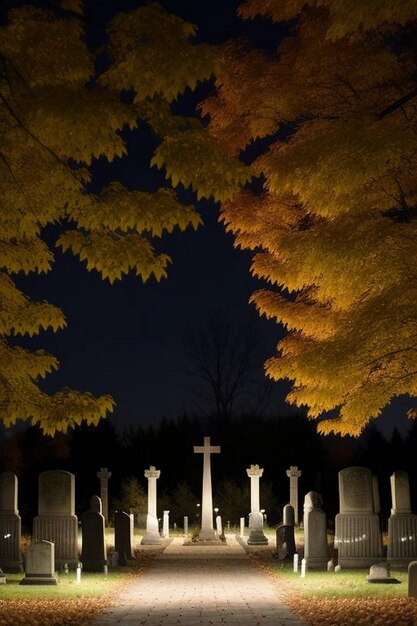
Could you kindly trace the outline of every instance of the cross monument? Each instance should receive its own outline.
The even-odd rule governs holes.
[[[201,528],[199,535],[199,539],[205,541],[211,541],[215,540],[215,534],[213,524],[212,484],[211,479],[211,466],[210,455],[221,451],[220,446],[210,446],[210,437],[204,437],[204,446],[194,446],[194,453],[203,453],[203,474],[202,497]]]

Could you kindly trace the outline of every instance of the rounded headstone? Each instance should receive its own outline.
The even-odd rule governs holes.
[[[295,526],[295,515],[294,508],[292,505],[288,504],[284,506],[283,511],[283,524],[287,526]]]
[[[410,597],[417,598],[417,561],[413,561],[409,563],[408,570],[408,596]]]
[[[97,495],[93,495],[90,500],[90,511],[102,514],[102,503],[101,499]]]

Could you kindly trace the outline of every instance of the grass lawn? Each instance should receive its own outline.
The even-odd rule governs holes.
[[[254,555],[251,558],[256,565],[261,568],[280,589],[285,591],[285,595],[293,610],[310,624],[316,626],[417,626],[417,600],[407,597],[407,575],[405,571],[392,570],[391,576],[399,579],[401,584],[370,584],[365,579],[370,570],[345,570],[337,573],[319,572],[307,572],[305,580],[292,571],[292,564],[287,563],[283,564],[273,559],[267,559]]]
[[[85,626],[98,614],[111,606],[125,585],[129,583],[147,569],[153,556],[141,554],[137,560],[125,568],[110,570],[108,575],[91,573],[82,573],[81,584],[76,585],[76,572],[58,573],[58,586],[21,586],[19,583],[24,574],[7,574],[7,585],[0,585],[0,626],[17,626],[21,624],[25,626]]]

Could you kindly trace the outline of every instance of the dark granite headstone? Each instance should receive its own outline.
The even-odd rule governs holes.
[[[292,560],[296,551],[294,528],[294,526],[292,526],[281,524],[276,530],[276,545],[278,558],[281,560]]]
[[[107,564],[105,537],[105,519],[102,513],[102,508],[101,499],[97,496],[93,496],[90,501],[90,510],[83,513],[81,518],[82,540],[82,551],[81,560],[85,571],[101,572]]]
[[[132,550],[133,538],[133,516],[125,512],[116,511],[114,518],[115,536],[115,550],[118,554],[118,563],[123,566],[127,564],[127,561],[135,558]]]

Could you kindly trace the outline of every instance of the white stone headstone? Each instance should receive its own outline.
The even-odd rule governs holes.
[[[55,558],[54,543],[43,540],[41,541],[32,543],[29,547],[26,554],[25,569],[25,578],[19,583],[22,585],[57,585],[57,580],[55,573]]]
[[[169,538],[169,510],[164,510],[163,513],[163,525],[162,536],[165,538]]]
[[[268,540],[263,531],[263,524],[264,520],[263,513],[260,512],[260,488],[259,481],[263,474],[264,469],[259,467],[256,463],[256,465],[252,465],[246,470],[247,474],[250,479],[251,499],[251,511],[249,515],[249,526],[250,534],[247,541],[248,545],[264,545],[268,544]]]
[[[382,546],[379,522],[379,518],[374,511],[373,484],[371,470],[361,467],[350,467],[339,472],[339,485],[340,511],[335,520],[335,545],[338,549],[339,564],[343,567],[354,568],[369,567],[382,556]]]
[[[290,503],[294,510],[295,520],[295,524],[297,527],[299,523],[298,502],[298,480],[302,473],[297,466],[290,466],[286,473],[290,480]]]
[[[146,533],[142,539],[141,543],[145,545],[161,544],[161,538],[159,532],[159,524],[157,516],[157,480],[160,476],[160,470],[156,470],[155,466],[152,466],[143,473],[148,480],[148,509],[146,525]]]
[[[327,568],[329,554],[328,554],[327,531],[326,516],[322,508],[322,500],[321,495],[312,491],[305,495],[303,524],[304,528],[304,555],[308,569],[326,570]]]

